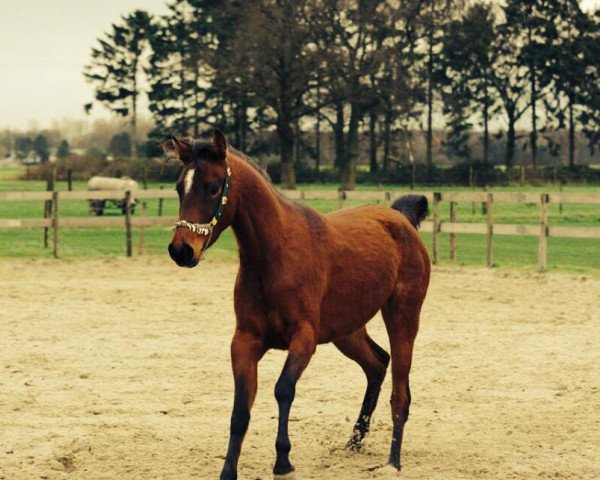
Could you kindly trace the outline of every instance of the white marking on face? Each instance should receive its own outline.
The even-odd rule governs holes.
[[[195,173],[195,169],[190,169],[187,173],[184,182],[184,194],[187,195],[191,190]]]

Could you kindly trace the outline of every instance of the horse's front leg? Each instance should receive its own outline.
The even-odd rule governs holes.
[[[229,445],[220,480],[237,480],[237,467],[242,443],[250,421],[250,411],[256,395],[257,387],[257,366],[258,362],[265,352],[262,340],[250,334],[237,330],[233,338],[231,346],[231,356],[235,387],[235,393],[233,410],[231,420]]]
[[[275,396],[277,400],[279,409],[279,419],[276,443],[276,461],[273,469],[274,479],[294,479],[294,468],[288,459],[291,448],[288,432],[288,425],[290,409],[295,396],[295,388],[297,381],[308,364],[316,348],[316,338],[314,330],[309,323],[303,325],[295,332],[290,343],[288,355],[282,372],[275,386]]]

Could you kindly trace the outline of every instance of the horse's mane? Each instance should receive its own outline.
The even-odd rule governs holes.
[[[259,174],[271,184],[272,184],[272,180],[268,172],[257,163],[250,158],[242,152],[228,145],[228,150],[230,151],[253,167]],[[192,150],[193,148],[193,158],[200,158],[203,151],[212,153],[212,147],[210,142],[194,140]]]
[[[242,152],[230,146],[227,148],[234,153],[239,157],[244,160],[248,163],[264,178],[270,183],[272,184],[272,180],[270,176],[267,171],[256,162]]]

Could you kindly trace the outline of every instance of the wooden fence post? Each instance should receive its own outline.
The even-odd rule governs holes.
[[[47,172],[47,180],[46,191],[51,192],[55,190],[56,170],[55,166],[51,172]],[[44,207],[44,218],[51,218],[53,210],[52,200],[46,200]],[[49,228],[45,226],[44,231],[44,247],[48,249],[49,243]]]
[[[439,263],[438,252],[439,239],[440,223],[440,218],[439,203],[441,200],[441,192],[434,192],[433,197],[433,224],[432,247],[432,262],[435,266]]]
[[[561,192],[562,194],[563,188],[563,180],[561,176],[559,187],[559,192]],[[563,204],[561,201],[559,204],[559,212],[562,216],[563,212]]]
[[[158,216],[161,217],[163,212],[163,198],[161,197],[159,198],[158,207]],[[162,190],[165,188],[162,186],[160,186],[160,189]]]
[[[493,266],[493,216],[492,212],[493,202],[493,194],[489,191],[486,196],[486,209],[487,229],[486,233],[487,241],[487,267],[490,268]]]
[[[540,272],[544,272],[547,268],[547,239],[549,231],[548,226],[548,211],[547,206],[549,199],[549,194],[541,194],[540,199],[540,230],[538,248],[538,268]]]
[[[59,192],[54,191],[52,196],[53,212],[53,218],[52,222],[53,230],[53,254],[55,258],[60,258],[60,245],[59,216],[60,211],[59,208]]]
[[[474,171],[473,166],[469,166],[469,187],[471,191],[474,191]],[[475,215],[475,202],[472,202],[472,215]]]
[[[142,255],[144,251],[145,233],[145,227],[143,223],[140,227],[139,233],[138,254],[138,255]],[[146,216],[147,212],[147,204],[145,201],[141,203],[140,215],[143,220]]]
[[[125,217],[126,239],[126,255],[131,258],[132,255],[132,235],[131,212],[131,191],[129,190],[125,192]]]
[[[450,259],[452,263],[456,263],[456,250],[457,252],[456,243],[456,233],[450,233]],[[452,223],[456,222],[456,207],[457,203],[451,200],[450,205],[450,222]]]

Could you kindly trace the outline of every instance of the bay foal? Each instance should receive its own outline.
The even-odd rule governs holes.
[[[402,436],[410,405],[409,373],[420,311],[429,284],[430,266],[427,252],[415,228],[426,214],[427,202],[424,197],[404,197],[396,206],[402,213],[385,206],[365,206],[323,215],[309,208],[291,203],[277,192],[261,172],[239,153],[229,149],[223,134],[217,130],[211,142],[204,143],[188,138],[172,138],[163,144],[166,154],[182,161],[183,167],[177,186],[180,202],[179,217],[169,249],[171,258],[182,267],[196,267],[205,249],[217,240],[224,229],[231,225],[237,239],[240,265],[234,292],[236,328],[231,347],[235,392],[228,451],[220,479],[236,479],[238,460],[257,389],[257,364],[266,351],[273,348],[288,350],[288,356],[274,390],[280,412],[276,445],[276,459],[273,470],[275,478],[293,478],[294,469],[289,459],[291,446],[288,434],[288,421],[298,379],[308,364],[318,344],[332,342],[345,355],[358,363],[366,375],[367,387],[360,413],[348,444],[349,449],[359,450],[375,408],[390,356],[368,336],[365,325],[381,309],[390,342],[392,369],[392,387],[391,404],[393,428],[389,463],[399,470]]]

